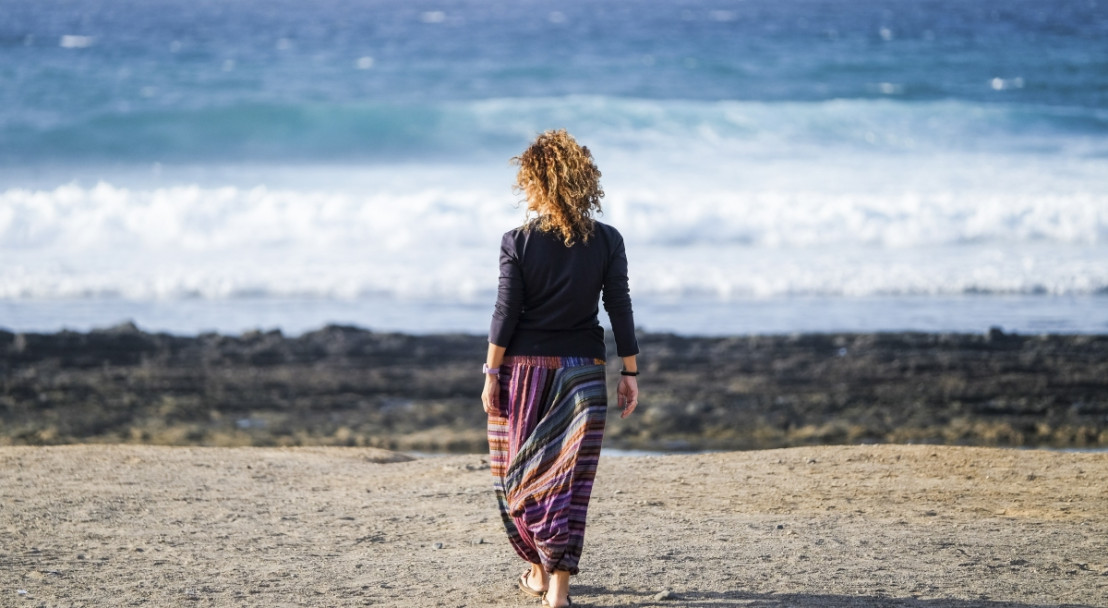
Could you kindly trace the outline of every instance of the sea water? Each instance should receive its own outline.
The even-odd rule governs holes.
[[[591,149],[603,173],[604,216],[626,236],[637,322],[647,330],[703,334],[878,330],[1070,332],[1108,332],[1108,3],[1101,0],[739,0],[385,1],[3,0],[0,4],[0,327],[18,330],[88,329],[130,319],[147,329],[186,333],[273,328],[296,334],[331,322],[402,331],[485,331],[495,295],[499,235],[525,219],[508,160],[542,130],[565,127]]]

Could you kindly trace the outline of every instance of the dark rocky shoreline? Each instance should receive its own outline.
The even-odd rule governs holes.
[[[411,336],[334,325],[292,339],[275,332],[187,337],[147,333],[129,324],[86,333],[22,334],[0,331],[0,446],[98,442],[179,445],[352,445],[426,451],[484,451],[484,417],[478,398],[486,340],[474,335]],[[808,334],[791,336],[687,337],[664,334],[640,334],[643,404],[637,415],[620,422],[613,407],[605,445],[626,449],[707,450],[753,449],[820,444],[896,443],[1095,448],[1108,447],[1108,335],[1013,335],[994,330],[986,334]]]

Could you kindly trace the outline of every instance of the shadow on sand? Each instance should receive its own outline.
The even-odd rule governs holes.
[[[972,599],[930,598],[926,599],[805,593],[772,594],[745,592],[697,592],[677,593],[665,600],[654,599],[654,594],[629,592],[625,590],[611,591],[599,586],[579,585],[574,588],[575,595],[585,599],[591,596],[622,596],[619,606],[649,607],[674,606],[697,608],[937,608],[1104,608],[1083,604],[1046,604]],[[604,608],[604,601],[575,600],[574,605],[583,608]]]

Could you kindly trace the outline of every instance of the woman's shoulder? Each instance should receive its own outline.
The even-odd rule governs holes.
[[[526,224],[507,231],[502,235],[502,241],[505,243],[511,242],[512,243],[521,244],[533,236],[533,233],[536,232],[530,224]]]
[[[599,221],[594,221],[594,234],[598,236],[611,245],[617,245],[623,243],[623,238],[620,232],[614,227]]]
[[[602,231],[609,235],[621,236],[619,232],[614,226],[602,222],[594,220],[594,224],[597,231]]]
[[[509,242],[509,241],[518,243],[526,239],[530,235],[531,227],[528,223],[524,225],[516,227],[505,232],[502,236],[502,241]]]
[[[516,255],[521,255],[524,251],[532,249],[537,246],[542,247],[548,246],[547,241],[554,242],[552,236],[545,233],[532,224],[525,224],[525,225],[514,228],[504,233],[502,237],[501,246],[502,250],[510,252]]]
[[[563,245],[562,236],[552,231],[545,231],[531,223],[511,229],[502,235],[502,244],[515,249],[525,249],[530,241],[541,242],[545,245]],[[606,245],[610,248],[621,246],[623,242],[623,238],[620,232],[613,226],[594,220],[594,229],[589,242],[595,240]],[[587,243],[579,241],[579,245],[587,247]]]

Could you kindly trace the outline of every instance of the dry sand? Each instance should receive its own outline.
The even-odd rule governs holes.
[[[598,476],[581,575],[574,579],[573,595],[579,606],[862,606],[957,607],[1108,606],[1108,454],[917,446],[826,447],[675,456],[605,457]],[[480,455],[410,460],[389,452],[356,448],[182,448],[84,445],[0,448],[0,606],[539,606],[513,587],[522,566],[507,545],[496,511],[488,468]]]

